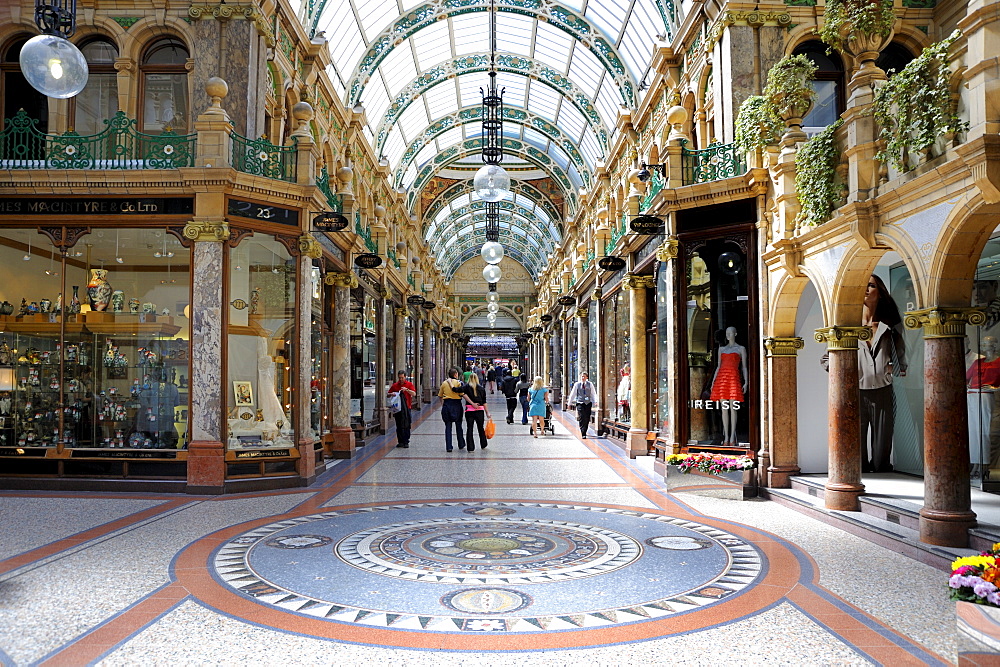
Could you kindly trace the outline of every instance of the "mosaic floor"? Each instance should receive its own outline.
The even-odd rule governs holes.
[[[558,415],[555,436],[532,439],[524,426],[497,421],[498,433],[485,450],[445,452],[439,412],[424,409],[409,449],[396,448],[392,433],[334,466],[311,488],[219,498],[130,494],[0,492],[0,663],[5,665],[282,664],[495,665],[497,660],[530,665],[947,664],[954,661],[954,605],[946,600],[945,574],[773,503],[666,494],[648,459],[629,460],[605,440],[578,438],[572,420]]]

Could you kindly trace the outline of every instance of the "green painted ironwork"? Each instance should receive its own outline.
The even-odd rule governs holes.
[[[583,263],[583,270],[586,271],[596,258],[595,250],[588,250],[585,259]]]
[[[295,139],[290,146],[276,146],[263,137],[253,140],[232,131],[232,167],[241,172],[293,183],[296,179],[295,158],[296,152]]]
[[[197,134],[180,135],[168,130],[159,135],[143,134],[136,129],[136,121],[119,111],[113,118],[103,121],[107,128],[94,135],[80,135],[72,131],[59,135],[43,133],[37,129],[37,120],[31,119],[23,109],[6,121],[4,129],[0,133],[0,164],[7,169],[172,169],[194,165]]]
[[[330,179],[326,165],[320,171],[316,178],[316,186],[324,195],[329,206],[335,211],[341,211],[342,199],[339,195],[334,194],[330,185]]]
[[[414,277],[412,273],[411,273],[407,275],[407,280],[408,284],[412,287],[415,287],[415,282]]]
[[[906,8],[915,8],[919,9],[928,8],[933,8],[937,5],[937,0],[903,0],[903,6]]]
[[[746,172],[745,155],[738,149],[734,143],[726,144],[717,143],[709,145],[706,149],[692,151],[682,147],[682,172],[683,184],[687,185],[718,180],[741,175]]]
[[[386,253],[388,259],[392,262],[396,269],[401,269],[401,263],[395,250],[390,248]]]
[[[788,6],[800,6],[811,7],[816,6],[817,2],[816,0],[785,0],[785,4]]]
[[[652,171],[652,177],[649,183],[648,190],[646,196],[642,199],[640,207],[643,211],[648,210],[654,198],[666,185],[666,180],[659,169]]]

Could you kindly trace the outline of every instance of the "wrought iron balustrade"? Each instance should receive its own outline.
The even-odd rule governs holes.
[[[666,184],[666,180],[659,169],[654,169],[648,186],[647,195],[641,200],[640,209],[643,211],[647,211],[656,195],[663,189]]]
[[[276,146],[263,137],[253,140],[232,131],[232,167],[241,172],[293,183],[296,179],[295,163],[296,159],[296,149],[294,137],[291,146]]]
[[[323,194],[329,206],[335,211],[341,211],[342,200],[340,196],[334,193],[330,184],[330,178],[326,165],[320,171],[316,178],[316,185]]]
[[[689,150],[683,147],[681,156],[683,185],[688,185],[719,180],[741,175],[746,172],[745,155],[733,144],[712,143],[706,149],[696,150]]]
[[[84,169],[88,170],[165,169],[194,166],[197,134],[179,135],[168,129],[157,135],[143,133],[136,130],[136,121],[119,111],[113,118],[103,121],[107,128],[94,135],[80,135],[71,130],[61,135],[44,133],[37,129],[38,120],[32,118],[22,109],[6,122],[0,133],[0,168],[24,170],[31,169]]]

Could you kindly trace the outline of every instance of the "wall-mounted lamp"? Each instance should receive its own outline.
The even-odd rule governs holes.
[[[637,176],[641,182],[648,182],[651,177],[651,170],[659,171],[662,177],[666,179],[667,173],[667,166],[665,162],[661,164],[643,164],[641,169],[638,171]]]

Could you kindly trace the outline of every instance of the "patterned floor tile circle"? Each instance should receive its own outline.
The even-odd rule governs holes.
[[[646,621],[702,608],[737,594],[760,581],[764,558],[753,546],[733,534],[703,524],[639,510],[589,506],[534,503],[484,503],[440,502],[332,510],[271,523],[231,538],[214,552],[214,577],[237,594],[284,611],[342,623],[433,632],[520,632],[613,626]]]

